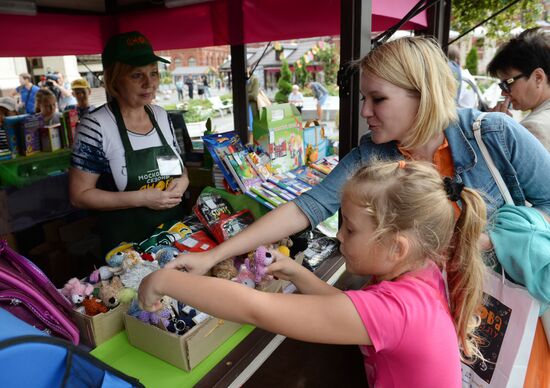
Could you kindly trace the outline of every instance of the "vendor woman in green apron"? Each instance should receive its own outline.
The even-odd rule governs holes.
[[[189,181],[181,159],[172,124],[165,110],[151,103],[155,96],[159,83],[158,61],[169,63],[164,58],[156,56],[148,40],[139,31],[114,35],[107,43],[102,54],[105,87],[112,100],[81,118],[76,134],[72,155],[69,186],[71,202],[76,207],[100,211],[99,224],[103,251],[106,252],[121,242],[139,242],[148,237],[159,224],[183,218],[182,197],[188,186]]]

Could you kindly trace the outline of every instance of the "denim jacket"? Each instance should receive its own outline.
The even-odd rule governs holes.
[[[482,122],[481,129],[482,138],[505,182],[516,205],[523,205],[526,200],[545,213],[550,214],[550,154],[534,136],[522,126],[507,115],[500,113],[491,113],[486,115]],[[309,219],[312,228],[340,209],[340,190],[346,180],[354,171],[374,158],[381,160],[399,160],[404,158],[398,149],[396,142],[381,144],[373,144],[369,133],[361,138],[360,145],[343,158],[335,169],[317,186],[295,199],[295,203]],[[472,109],[458,109],[458,120],[445,129],[445,135],[450,146],[456,179],[471,188],[477,189],[483,197],[487,205],[488,218],[505,203],[487,166],[473,135],[472,125],[480,112]]]

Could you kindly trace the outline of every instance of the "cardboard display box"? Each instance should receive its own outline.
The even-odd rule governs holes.
[[[188,372],[196,366],[231,336],[240,329],[241,324],[236,323],[212,317],[202,322],[183,335],[178,335],[149,324],[144,323],[138,319],[124,313],[123,318],[129,342],[134,346]]]
[[[261,146],[270,157],[272,166],[280,172],[285,172],[296,168],[303,165],[304,155],[303,133],[302,128],[301,117],[297,109],[293,105],[287,104],[274,104],[270,106],[262,108],[258,119],[254,119],[253,126],[253,131],[254,143]]]
[[[119,332],[124,330],[123,315],[128,309],[128,304],[121,304],[106,313],[101,313],[94,316],[89,316],[78,312],[74,310],[72,316],[73,320],[77,325],[79,329],[81,337],[81,342],[91,347],[96,347],[109,339]]]

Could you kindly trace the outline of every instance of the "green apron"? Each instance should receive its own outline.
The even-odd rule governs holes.
[[[138,243],[149,237],[157,226],[165,222],[182,219],[184,214],[182,203],[172,208],[164,210],[154,210],[143,207],[100,212],[100,231],[103,253],[107,252],[123,241]],[[113,100],[109,105],[115,117],[121,140],[124,147],[126,163],[127,181],[125,191],[135,191],[154,187],[164,190],[175,177],[169,176],[161,176],[157,163],[157,157],[175,155],[174,151],[168,144],[150,108],[145,106],[146,111],[163,145],[135,151],[132,148],[120,109],[117,102]]]

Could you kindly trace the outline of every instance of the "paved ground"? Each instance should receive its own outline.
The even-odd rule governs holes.
[[[157,94],[157,98],[155,102],[159,105],[164,107],[168,106],[172,106],[179,103],[176,89],[163,89],[161,88]],[[217,132],[225,132],[234,130],[233,118],[233,114],[226,114],[222,117],[216,114],[212,119],[213,126]],[[337,106],[331,106],[330,111],[325,112],[323,124],[326,129],[327,135],[331,137],[337,136],[338,129],[335,122]],[[99,106],[106,102],[106,100],[104,88],[93,88],[90,98],[91,105]],[[311,118],[315,110],[315,103],[313,98],[305,98],[303,119]],[[229,89],[221,89],[211,88],[211,96],[217,96],[230,93]],[[184,101],[189,100],[186,92],[184,96]],[[194,129],[190,128],[195,133],[199,128]],[[190,123],[186,123],[191,127],[194,127]]]

